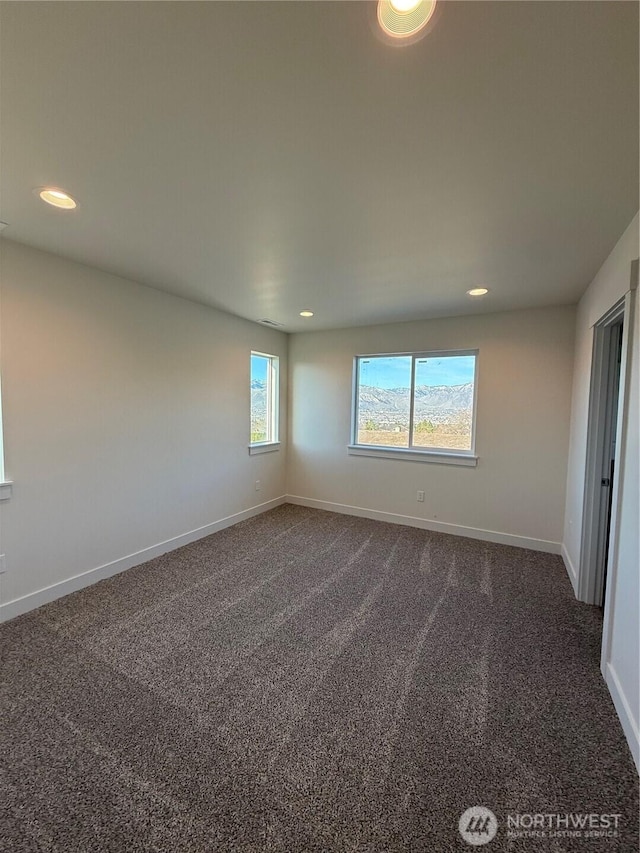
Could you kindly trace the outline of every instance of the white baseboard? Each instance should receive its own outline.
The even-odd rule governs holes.
[[[578,598],[578,574],[564,543],[562,543],[561,550],[561,554],[571,583],[574,591],[574,595]]]
[[[292,495],[287,495],[286,499],[289,503],[345,514],[430,530],[438,532],[534,550],[554,554],[561,554],[561,543],[500,532],[469,527],[448,523],[353,506],[313,499]]]
[[[287,502],[285,495],[252,507],[204,526],[180,535],[103,565],[94,568],[75,576],[0,605],[0,623],[16,617],[50,602],[74,592],[173,550],[191,543],[244,520],[272,509]]]
[[[638,723],[634,718],[630,705],[614,669],[610,662],[605,665],[604,677],[618,716],[639,774],[640,774],[640,729]]]

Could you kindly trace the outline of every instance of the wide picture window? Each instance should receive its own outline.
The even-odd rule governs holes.
[[[474,455],[477,351],[464,351],[358,356],[355,362],[354,432],[351,445],[354,449],[376,448],[429,454]]]

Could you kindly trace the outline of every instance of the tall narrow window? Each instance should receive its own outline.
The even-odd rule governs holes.
[[[357,443],[371,445],[391,446],[408,448],[410,441],[412,363],[412,356],[373,356],[358,359],[358,428]]]
[[[353,443],[355,447],[402,449],[420,452],[443,452],[469,454],[474,452],[474,424],[476,377],[476,351],[439,352],[362,356],[356,357]]]
[[[0,484],[5,481],[4,462],[4,455],[3,432],[2,409],[2,401],[1,384],[0,387]]]
[[[279,441],[278,435],[279,373],[279,360],[277,356],[261,353],[251,352],[251,400],[250,445],[255,446],[275,444]]]
[[[1,389],[0,391],[0,500],[6,500],[10,498],[12,486],[11,481],[6,480],[4,465],[3,429],[2,416],[2,410]]]

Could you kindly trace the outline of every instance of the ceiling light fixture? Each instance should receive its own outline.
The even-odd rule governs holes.
[[[77,202],[69,195],[63,191],[58,189],[45,187],[37,190],[36,191],[41,199],[48,204],[60,209],[69,210],[74,210],[77,206]]]
[[[480,297],[485,295],[489,292],[488,288],[482,287],[476,287],[478,288],[473,288],[467,291],[467,294],[472,297]]]
[[[377,7],[377,17],[379,25],[385,35],[391,39],[405,44],[412,43],[426,33],[425,28],[433,16],[436,8],[436,0],[379,0]]]
[[[308,318],[314,316],[313,312],[307,309],[304,310],[300,312],[300,316],[303,317]]]

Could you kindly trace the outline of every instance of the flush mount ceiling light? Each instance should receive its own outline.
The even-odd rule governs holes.
[[[313,316],[314,315],[312,311],[306,309],[300,312],[300,316],[303,317],[308,318]]]
[[[436,0],[378,0],[377,11],[377,20],[384,35],[388,40],[404,44],[412,43],[426,34],[426,27],[433,17],[436,7]]]
[[[467,291],[467,294],[472,297],[480,297],[486,295],[488,292],[488,288],[482,287],[476,287],[478,288],[473,288]]]
[[[68,194],[61,190],[54,188],[44,187],[36,190],[39,196],[44,202],[55,207],[66,210],[74,210],[77,206],[77,202]]]

